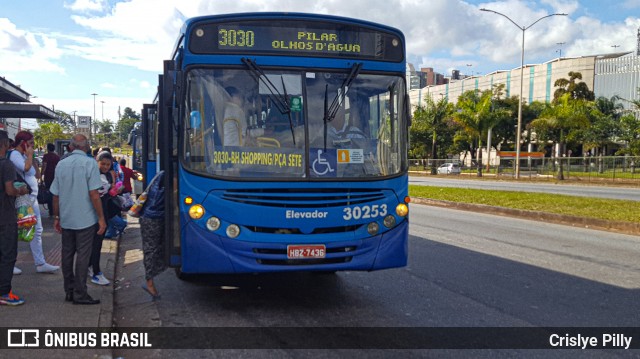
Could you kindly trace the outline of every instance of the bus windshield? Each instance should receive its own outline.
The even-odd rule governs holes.
[[[258,68],[240,69],[191,69],[186,76],[187,81],[183,162],[186,168],[201,174],[242,179],[268,178],[285,180],[354,178],[371,179],[397,174],[405,169],[401,154],[406,152],[405,84],[403,78],[398,76],[356,73],[346,70],[322,71],[262,70]]]

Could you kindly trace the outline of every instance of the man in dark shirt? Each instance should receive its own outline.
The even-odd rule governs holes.
[[[11,284],[15,262],[17,257],[18,239],[17,216],[15,206],[15,198],[20,195],[27,194],[28,190],[26,186],[15,188],[13,184],[16,178],[16,172],[12,162],[6,159],[6,152],[10,145],[9,139],[6,132],[0,130],[0,305],[9,305],[16,306],[24,303],[24,300],[17,295],[13,294]]]
[[[49,189],[54,179],[55,173],[55,169],[57,165],[61,158],[55,152],[55,148],[54,144],[49,143],[47,146],[47,153],[43,157],[43,164],[42,171],[45,187]],[[52,217],[53,215],[52,195],[48,196],[47,207],[49,212],[49,216]]]

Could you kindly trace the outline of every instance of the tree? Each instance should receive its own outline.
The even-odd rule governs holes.
[[[53,123],[59,124],[65,133],[71,133],[75,132],[76,124],[73,117],[64,111],[56,110],[55,112],[57,116],[55,119],[38,119],[37,122],[39,125]]]
[[[570,93],[565,93],[554,104],[543,111],[540,117],[531,123],[531,128],[536,131],[540,139],[544,139],[548,136],[557,143],[560,149],[560,155],[564,154],[565,134],[575,129],[585,128],[589,126],[588,111],[587,101],[580,99],[574,99]],[[559,161],[557,180],[564,180],[562,161]]]
[[[640,156],[640,120],[632,114],[628,113],[621,117],[620,122],[620,139],[624,141],[627,145],[626,148],[621,149],[616,153],[622,156],[626,154],[636,156]]]
[[[140,122],[141,115],[137,113],[130,108],[126,107],[123,115],[116,125],[115,131],[119,139],[127,139],[129,134],[133,128],[136,122]]]
[[[558,87],[554,92],[554,98],[553,102],[557,102],[563,95],[569,93],[572,99],[580,99],[592,101],[596,98],[593,91],[589,90],[588,86],[584,81],[577,82],[577,80],[582,80],[582,76],[580,72],[574,72],[572,71],[568,73],[569,79],[562,78],[558,79],[554,82],[554,87]]]
[[[454,120],[462,126],[463,130],[471,140],[470,147],[472,159],[477,156],[477,176],[482,177],[482,152],[477,150],[482,148],[482,138],[487,136],[487,131],[495,125],[496,117],[491,114],[491,105],[492,91],[484,91],[481,93],[477,90],[472,90],[464,93],[460,96],[457,105],[458,111],[454,112]]]
[[[425,99],[425,105],[418,107],[414,113],[413,123],[410,130],[412,143],[416,143],[419,147],[423,149],[423,153],[426,153],[427,142],[431,141],[431,174],[436,174],[436,163],[435,159],[439,158],[437,150],[437,143],[439,138],[438,134],[440,133],[444,135],[448,128],[446,120],[451,118],[453,107],[445,98],[441,98],[439,101],[435,102],[432,97],[428,96]]]
[[[34,136],[34,140],[36,147],[44,148],[49,143],[55,143],[55,139],[65,139],[70,137],[70,135],[64,133],[63,129],[61,125],[57,123],[43,123],[39,125],[39,128],[33,131]]]
[[[141,117],[141,115],[137,113],[129,107],[125,107],[124,112],[123,116],[122,114],[122,119],[126,118],[135,119],[139,121]]]
[[[627,154],[636,156],[640,156],[640,120],[632,111],[623,115],[620,119],[620,138],[627,143],[627,147],[618,151],[618,154]],[[640,111],[640,100],[629,101],[636,112]],[[637,91],[640,91],[639,87]]]
[[[585,146],[585,150],[590,149],[598,149],[601,154],[604,152],[604,147],[612,142],[612,138],[620,135],[620,120],[624,106],[618,101],[619,97],[615,96],[609,99],[602,97],[597,98],[589,107],[588,115],[590,122],[590,126],[581,130],[581,139]]]

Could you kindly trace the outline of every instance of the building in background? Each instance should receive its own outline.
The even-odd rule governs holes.
[[[524,83],[522,95],[524,103],[530,103],[534,101],[550,102],[553,98],[555,80],[562,78],[569,78],[568,72],[580,72],[583,80],[596,96],[610,98],[617,95],[621,98],[625,108],[629,109],[633,107],[630,102],[640,100],[640,94],[637,90],[640,86],[640,56],[631,52],[626,52],[569,58],[556,58],[542,64],[524,65]],[[492,89],[494,85],[505,84],[505,97],[518,96],[520,91],[520,67],[509,70],[500,70],[484,75],[456,79],[455,69],[450,81],[444,84],[428,86],[410,91],[411,103],[416,106],[423,102],[425,96],[432,96],[435,100],[439,94],[443,94],[451,102],[455,104],[462,93],[469,90],[477,90],[482,91]]]
[[[614,57],[605,57],[597,60],[595,66],[594,86],[593,90],[596,96],[610,98],[616,96],[622,99],[621,104],[628,110],[635,112],[636,117],[640,119],[640,111],[633,106],[631,101],[640,100],[640,49],[635,53],[630,53]]]

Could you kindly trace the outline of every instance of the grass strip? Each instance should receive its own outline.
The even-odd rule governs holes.
[[[637,201],[595,198],[553,194],[526,192],[440,187],[413,185],[409,185],[409,196],[456,202],[487,205],[524,210],[535,211],[598,219],[636,223],[640,223],[640,205]]]

